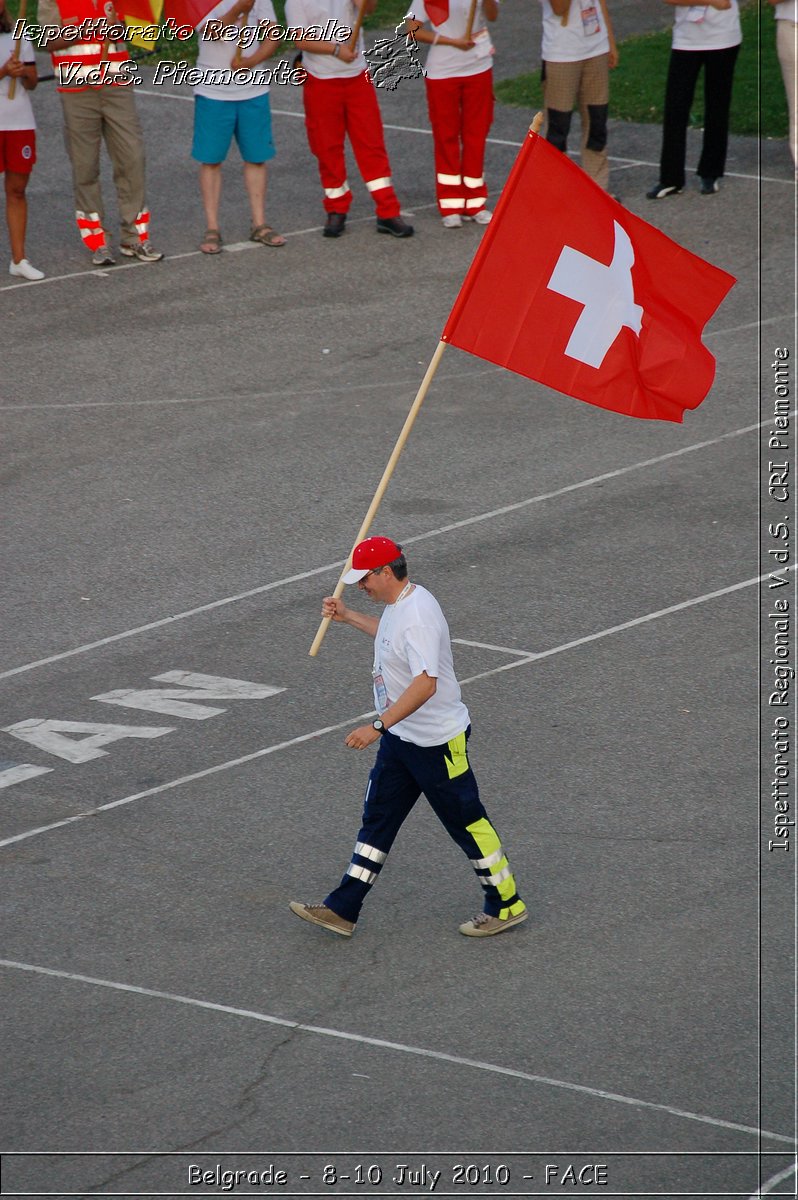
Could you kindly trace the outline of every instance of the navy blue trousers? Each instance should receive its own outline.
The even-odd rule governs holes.
[[[378,877],[403,822],[423,792],[442,825],[468,857],[484,890],[484,910],[497,917],[512,908],[515,913],[523,909],[503,848],[480,799],[477,783],[467,757],[468,730],[442,745],[421,747],[384,732],[366,790],[362,822],[352,858],[339,886],[325,898],[324,904],[343,918],[356,922],[365,898]]]
[[[685,181],[686,135],[695,88],[700,70],[704,67],[704,130],[701,156],[696,171],[699,176],[716,179],[724,174],[728,142],[728,130],[734,70],[740,46],[725,49],[702,51],[671,50],[666,89],[659,182],[663,186],[683,188]]]

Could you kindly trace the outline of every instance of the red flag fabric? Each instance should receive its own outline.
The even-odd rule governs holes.
[[[425,0],[425,6],[428,17],[433,26],[437,26],[442,24],[449,18],[449,0]]]
[[[705,325],[735,282],[734,277],[697,257],[630,212],[596,185],[583,171],[539,135],[528,134],[441,336],[443,341],[589,403],[633,417],[682,421],[684,410],[697,407],[711,390],[716,361],[700,340]]]
[[[164,0],[163,15],[165,20],[171,19],[178,26],[190,26],[194,28],[201,23],[217,4],[219,0]]]

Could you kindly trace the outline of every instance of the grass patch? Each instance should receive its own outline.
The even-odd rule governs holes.
[[[736,65],[730,119],[730,133],[786,139],[788,131],[787,109],[779,63],[776,55],[774,21],[769,11],[761,15],[757,3],[748,3],[741,7],[743,42]],[[610,76],[610,114],[612,118],[643,123],[662,124],[666,78],[671,44],[671,31],[666,31],[630,38],[619,44],[619,66]],[[543,105],[542,86],[538,75],[527,74],[495,84],[496,97],[503,104],[540,110]],[[690,127],[701,128],[703,113],[703,71],[697,86],[690,119]]]

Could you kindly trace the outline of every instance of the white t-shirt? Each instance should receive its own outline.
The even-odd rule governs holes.
[[[431,46],[425,63],[427,76],[430,80],[458,77],[466,77],[482,73],[492,68],[493,46],[484,18],[481,1],[478,0],[472,30],[472,36],[476,43],[473,48],[464,51],[455,47],[437,44]],[[423,0],[413,0],[408,16],[431,25],[434,32],[446,37],[456,38],[465,36],[470,8],[470,0],[449,0],[449,15],[445,21],[437,25],[433,24]]]
[[[738,0],[732,0],[732,8],[725,10],[720,10],[711,6],[697,5],[675,8],[672,47],[675,50],[706,50],[725,49],[741,44],[742,34],[739,15]]]
[[[212,82],[207,79],[194,87],[195,94],[218,100],[246,100],[268,93],[269,83],[257,82],[272,67],[272,59],[265,60],[252,68],[235,68],[233,62],[236,52],[236,42],[225,38],[206,38],[201,35],[207,21],[219,19],[232,8],[232,0],[222,0],[207,15],[197,27],[198,37],[198,50],[197,67],[203,71],[233,72],[242,71],[241,81],[237,78],[228,82]],[[254,37],[254,32],[263,21],[274,25],[276,17],[271,0],[255,0],[254,6],[247,16],[246,27],[249,31],[241,50],[242,57],[249,56],[264,43]]]
[[[374,695],[377,711],[382,712],[406,690],[415,678],[424,672],[437,680],[437,689],[434,695],[414,713],[392,726],[389,732],[420,746],[442,745],[464,731],[470,722],[468,710],[462,701],[460,688],[454,673],[450,637],[447,623],[437,600],[422,586],[414,585],[409,593],[384,609],[376,633],[374,651]]]
[[[306,30],[313,25],[324,31],[330,19],[335,22],[335,28],[353,29],[357,18],[357,9],[352,0],[286,0],[286,25],[294,27],[301,27]],[[316,54],[305,50],[302,57],[302,67],[315,78],[354,77],[366,70],[366,62],[363,54],[364,40],[362,30],[357,43],[358,54],[351,64],[330,53]],[[331,36],[319,40],[334,40]]]
[[[562,17],[555,14],[549,0],[541,0],[543,14],[542,60],[549,62],[578,62],[609,52],[609,37],[600,0],[571,0],[566,24],[562,25]]]
[[[18,78],[13,100],[7,99],[12,76],[5,76],[0,82],[0,131],[31,130],[37,128],[29,94],[23,85],[22,80]],[[16,42],[11,34],[0,33],[0,65],[4,65],[14,52]],[[33,47],[26,34],[22,36],[20,50],[20,61],[27,63],[35,63],[35,56]]]
[[[782,0],[782,2],[776,4],[774,11],[776,20],[786,20],[794,23],[798,23],[798,0]]]

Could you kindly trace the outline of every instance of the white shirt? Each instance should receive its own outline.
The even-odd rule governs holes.
[[[776,20],[786,20],[794,23],[798,23],[798,0],[782,0],[782,2],[776,4],[774,10]]]
[[[202,35],[206,22],[220,19],[232,6],[232,0],[222,0],[207,15],[197,27],[198,37],[198,50],[197,67],[204,72],[209,71],[227,72],[241,70],[243,78],[241,82],[237,79],[226,82],[211,82],[208,78],[194,87],[195,94],[218,100],[246,100],[268,93],[270,84],[258,81],[270,70],[272,59],[265,60],[252,68],[237,68],[232,64],[236,53],[236,41],[219,38],[206,38]],[[254,32],[262,21],[273,24],[277,21],[271,0],[256,0],[247,18],[246,27],[249,31],[241,50],[242,57],[249,56],[264,43],[254,37]]]
[[[319,27],[323,31],[330,20],[334,20],[337,28],[353,29],[357,18],[357,9],[352,0],[286,0],[286,25],[294,27],[301,27],[306,30],[311,26]],[[306,50],[302,54],[302,67],[311,75],[317,78],[336,78],[354,77],[366,70],[366,62],[363,54],[364,42],[362,29],[357,42],[357,56],[352,63],[345,62],[337,56],[326,53],[315,54]]]
[[[455,47],[437,44],[431,46],[425,63],[427,76],[430,80],[458,77],[466,77],[482,73],[492,68],[493,45],[485,22],[481,2],[477,2],[472,30],[476,43],[474,47],[465,51]],[[449,0],[449,17],[437,26],[433,24],[423,0],[415,0],[407,16],[431,24],[434,33],[451,38],[465,37],[471,0]]]
[[[0,131],[33,130],[36,126],[30,95],[23,85],[22,79],[17,79],[14,98],[9,101],[8,94],[12,76],[5,76],[0,82]],[[0,33],[0,65],[4,65],[12,55],[16,44],[11,34]],[[26,34],[22,35],[20,50],[20,61],[27,63],[35,63],[35,56],[32,44]]]
[[[732,0],[732,8],[725,10],[719,10],[711,6],[695,5],[687,7],[679,7],[675,9],[672,48],[676,50],[706,50],[725,49],[741,44],[742,34],[739,15],[738,0]]]
[[[460,687],[455,676],[448,626],[439,604],[432,594],[420,585],[412,585],[409,593],[383,610],[375,638],[374,655],[374,694],[377,711],[382,712],[406,690],[415,678],[424,672],[438,682],[435,694],[414,713],[392,726],[390,732],[404,740],[420,746],[442,745],[464,731],[470,722],[468,710],[462,701]]]
[[[549,0],[541,0],[543,14],[542,60],[549,62],[578,62],[609,52],[609,37],[600,0],[571,0],[566,24],[562,25],[562,17],[555,14]]]

